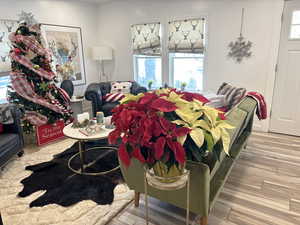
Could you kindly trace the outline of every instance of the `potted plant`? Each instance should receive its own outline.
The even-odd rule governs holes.
[[[148,82],[148,89],[151,90],[152,89],[153,81],[151,80],[149,81]]]
[[[131,158],[136,158],[142,163],[153,169],[156,175],[169,178],[181,175],[184,167],[187,160],[202,161],[204,156],[209,152],[214,152],[214,146],[218,143],[223,145],[224,151],[228,154],[230,139],[227,129],[233,128],[225,119],[223,113],[210,107],[204,105],[209,101],[200,94],[196,94],[178,91],[174,89],[160,89],[153,92],[143,93],[135,96],[130,94],[123,98],[120,105],[113,109],[112,123],[115,125],[115,129],[109,134],[109,142],[113,144],[117,143],[118,138],[122,140],[119,146],[118,154],[121,161],[126,167],[130,166]]]
[[[186,82],[182,82],[181,85],[181,91],[184,91],[187,85],[187,83]]]

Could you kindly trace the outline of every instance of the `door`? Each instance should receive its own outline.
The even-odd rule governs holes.
[[[300,1],[296,0],[286,1],[284,10],[280,45],[277,70],[274,93],[270,126],[270,130],[274,132],[295,135],[300,136]]]

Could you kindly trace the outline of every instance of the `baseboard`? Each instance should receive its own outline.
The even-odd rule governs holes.
[[[253,126],[253,130],[258,131],[262,131],[262,125],[260,124],[254,123]]]
[[[261,121],[257,119],[257,118],[255,115],[253,126],[253,130],[263,132],[268,132],[269,130],[269,122],[270,122],[269,118],[265,120],[261,120]]]

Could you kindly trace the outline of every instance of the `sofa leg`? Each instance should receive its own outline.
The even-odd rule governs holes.
[[[202,216],[200,219],[200,225],[208,225],[208,217],[206,216]]]
[[[1,214],[0,212],[0,225],[3,225]]]
[[[23,150],[17,153],[18,158],[19,157],[22,157],[24,153],[24,150]]]
[[[136,192],[135,190],[135,194],[134,203],[135,207],[139,207],[140,193],[141,192]]]

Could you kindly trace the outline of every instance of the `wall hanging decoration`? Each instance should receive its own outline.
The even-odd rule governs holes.
[[[244,37],[243,35],[244,17],[244,9],[243,7],[242,12],[241,24],[240,35],[236,41],[230,42],[229,46],[230,50],[228,54],[228,57],[233,58],[237,63],[241,63],[244,58],[250,58],[252,55],[251,48],[253,44],[251,41],[247,41]]]
[[[11,32],[16,30],[18,23],[16,20],[0,20],[0,76],[3,75],[8,75],[8,74],[11,69],[11,62],[9,57],[9,53],[11,49],[11,45],[9,40],[8,37]]]
[[[52,67],[57,75],[58,82],[62,82],[62,81],[67,79],[72,80],[74,85],[81,85],[86,83],[85,71],[83,50],[81,28],[79,27],[63,26],[46,24],[42,24],[41,29],[42,29],[42,33],[45,39],[47,48],[49,49],[52,55]]]

